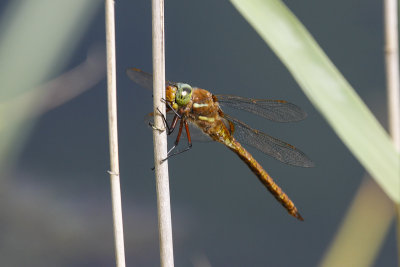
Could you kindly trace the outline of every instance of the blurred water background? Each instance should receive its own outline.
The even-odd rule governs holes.
[[[217,94],[232,94],[254,98],[285,99],[305,109],[309,117],[302,122],[286,124],[270,122],[245,113],[231,113],[252,126],[290,143],[304,151],[316,164],[316,168],[301,168],[285,165],[254,150],[248,149],[297,205],[306,221],[300,222],[289,216],[248,169],[231,151],[217,143],[195,143],[191,151],[170,160],[170,182],[175,261],[175,266],[316,266],[325,254],[366,172],[307,99],[283,65],[228,1],[167,1],[165,6],[166,70],[167,79],[189,83]],[[0,229],[0,266],[112,266],[114,262],[113,238],[108,169],[109,165],[106,100],[104,7],[102,1],[42,1],[35,1],[36,8],[28,9],[25,1],[3,1],[0,5],[0,59],[1,132]],[[131,82],[124,72],[129,67],[137,67],[151,73],[151,1],[116,1],[117,74],[122,197],[127,266],[159,266],[158,238],[153,160],[152,136],[143,119],[152,109],[152,94]],[[382,2],[377,1],[340,0],[332,2],[311,0],[305,1],[286,0],[286,4],[303,23],[384,126],[386,126],[386,98],[383,56]],[[374,266],[396,266],[395,228],[391,226]],[[13,35],[17,44],[4,49]]]

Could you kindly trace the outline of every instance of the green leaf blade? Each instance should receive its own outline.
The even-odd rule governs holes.
[[[238,0],[231,0],[233,4],[282,61],[291,73],[311,102],[327,120],[334,130],[345,144],[391,199],[396,203],[400,203],[400,157],[388,135],[351,86],[340,73],[300,22],[281,1],[273,0],[252,0],[248,1]]]

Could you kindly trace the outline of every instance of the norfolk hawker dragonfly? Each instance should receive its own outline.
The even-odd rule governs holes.
[[[289,144],[250,127],[244,123],[224,113],[220,107],[227,107],[247,111],[275,122],[290,122],[302,120],[306,117],[306,113],[294,104],[281,100],[252,99],[231,95],[215,95],[204,89],[192,87],[188,84],[184,83],[166,81],[166,96],[167,114],[171,114],[173,118],[170,123],[164,118],[168,135],[173,133],[179,121],[178,131],[174,145],[168,153],[168,157],[178,154],[191,148],[192,144],[189,123],[197,127],[207,136],[213,140],[223,144],[239,156],[241,160],[245,163],[289,214],[302,221],[303,219],[292,201],[274,181],[271,177],[246,149],[242,147],[241,143],[252,146],[282,162],[292,165],[304,167],[313,167],[314,163],[301,151]],[[128,76],[135,82],[145,88],[152,89],[153,83],[152,75],[135,68],[127,69]],[[187,137],[188,145],[185,149],[172,153],[178,144],[184,127]]]

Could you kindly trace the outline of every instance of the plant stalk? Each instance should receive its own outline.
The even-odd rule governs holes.
[[[168,161],[161,161],[167,157],[167,137],[164,124],[159,112],[165,115],[166,111],[165,103],[160,99],[165,99],[165,55],[164,32],[164,0],[152,0],[152,33],[153,55],[153,85],[154,125],[153,136],[156,184],[157,194],[158,216],[159,237],[160,247],[160,259],[162,267],[174,267],[171,217],[168,167]]]
[[[113,215],[114,237],[116,264],[117,267],[125,267],[124,237],[123,232],[122,207],[121,200],[120,179],[119,170],[118,141],[117,122],[117,105],[116,82],[116,63],[115,40],[115,27],[114,4],[114,0],[105,0],[106,24],[106,35],[107,57],[107,84],[108,106],[109,132],[110,158],[110,164],[111,170],[109,170],[111,186],[112,209]]]
[[[399,56],[398,45],[399,47],[398,38],[398,0],[384,0],[384,7],[385,47],[386,82],[387,86],[388,117],[389,127],[389,132],[392,138],[397,151],[400,153],[400,104],[399,81]],[[400,203],[396,203],[395,205],[397,212],[396,224],[397,232],[398,262],[400,267]],[[399,168],[399,174],[400,172],[400,166]]]

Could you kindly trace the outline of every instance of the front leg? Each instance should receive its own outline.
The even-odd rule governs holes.
[[[183,152],[187,150],[189,148],[187,148],[183,151],[179,151],[175,153],[171,154],[172,151],[176,148],[179,143],[182,132],[183,126],[184,123],[185,125],[186,131],[188,134],[188,126],[186,121],[183,120],[185,119],[181,119],[178,133],[173,147],[167,152],[167,156],[166,158],[161,160],[161,163],[165,161],[170,157]],[[164,122],[168,130],[167,129],[167,134],[169,135],[173,132],[176,127],[177,123],[177,121],[181,118],[179,114],[176,114],[171,124],[171,126],[169,126],[167,121],[164,115],[161,113],[162,116],[164,120]],[[191,143],[190,134],[188,135],[189,145],[191,148]],[[151,169],[154,170],[155,166]]]
[[[175,115],[171,123],[171,125],[169,125],[167,120],[163,113],[160,111],[158,107],[157,106],[157,111],[159,112],[162,117],[164,125],[164,129],[160,129],[156,127],[155,127],[154,123],[149,122],[149,126],[156,130],[163,131],[164,131],[166,126],[167,130],[167,134],[170,135],[174,130],[176,126],[178,121],[181,117],[181,116],[178,112],[173,109],[169,102],[166,102],[167,108],[167,112],[171,110],[175,113]]]

